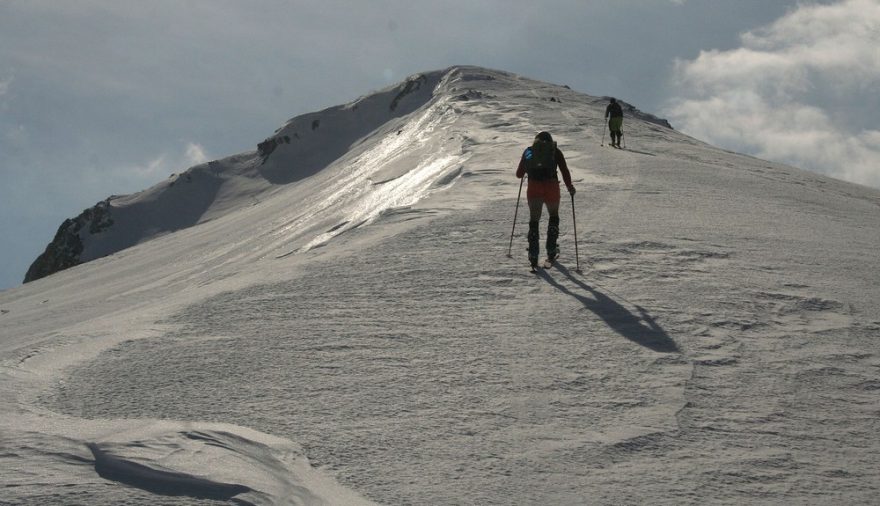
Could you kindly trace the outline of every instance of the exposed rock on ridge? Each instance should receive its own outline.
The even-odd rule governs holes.
[[[32,264],[28,270],[24,279],[24,284],[51,274],[80,264],[83,250],[83,236],[85,232],[92,235],[98,234],[110,228],[114,224],[109,198],[82,212],[77,218],[65,220],[59,228],[53,240]]]

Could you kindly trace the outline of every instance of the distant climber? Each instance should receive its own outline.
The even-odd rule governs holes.
[[[528,256],[533,269],[537,266],[540,249],[539,224],[544,204],[548,208],[549,220],[546,242],[547,261],[551,263],[558,257],[558,247],[560,192],[557,168],[561,171],[563,179],[570,194],[574,196],[575,190],[564,156],[548,132],[542,131],[536,135],[532,145],[524,150],[516,172],[518,179],[528,175],[527,199],[530,212],[528,239]]]
[[[611,145],[620,149],[620,144],[622,136],[623,110],[615,98],[611,98],[610,102],[606,108],[605,118],[609,120],[608,125],[611,138]]]

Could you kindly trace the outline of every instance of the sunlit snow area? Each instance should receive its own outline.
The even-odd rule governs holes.
[[[386,504],[390,505],[771,504],[872,504],[880,492],[880,191],[714,148],[670,129],[662,121],[629,105],[625,110],[625,150],[609,148],[603,118],[608,99],[492,69],[458,67],[419,75],[341,106],[294,118],[249,152],[190,168],[141,193],[108,200],[112,226],[81,231],[83,263],[0,294],[0,504]],[[526,257],[525,189],[514,225],[520,180],[513,175],[522,152],[539,130],[550,131],[567,159],[578,193],[563,196],[559,264],[532,275]],[[506,256],[513,228],[513,258]]]

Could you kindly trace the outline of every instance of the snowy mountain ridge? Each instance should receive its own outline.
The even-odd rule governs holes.
[[[879,447],[876,402],[878,384],[880,192],[708,146],[636,112],[625,119],[627,151],[602,147],[606,99],[498,71],[468,66],[420,75],[344,106],[292,119],[253,151],[197,167],[140,194],[110,200],[111,215],[95,210],[79,224],[83,248],[96,258],[0,294],[0,502],[16,504],[425,504],[664,504],[871,503],[876,496]],[[550,130],[565,155],[579,193],[562,201],[561,263],[536,275],[526,272],[524,203],[513,230],[513,259],[506,257],[520,182],[512,175],[523,149],[539,130]],[[134,224],[127,249],[119,231],[124,223]],[[575,214],[579,255],[575,257]]]
[[[449,69],[413,75],[402,82],[349,103],[293,118],[271,136],[258,144],[257,150],[198,165],[138,193],[125,196],[112,196],[62,224],[53,240],[34,262],[24,278],[28,282],[81,263],[109,255],[152,238],[219,217],[244,205],[252,205],[286,185],[312,176],[337,160],[355,155],[370,145],[370,140],[396,131],[398,136],[406,130],[425,129],[424,121],[410,124],[410,115],[431,103],[476,100],[487,98],[475,83],[515,77],[501,72],[465,67],[454,67]],[[668,127],[668,123],[622,102],[629,117],[641,119]],[[405,135],[396,140],[398,150],[413,138]],[[388,154],[372,152],[373,157],[383,157]],[[547,100],[555,102],[558,98],[551,96]]]
[[[282,185],[308,177],[348,152],[363,137],[396,118],[405,117],[431,99],[442,72],[415,75],[399,84],[347,104],[300,116],[291,120],[271,137],[260,143],[257,150],[195,166],[137,194],[111,197],[61,225],[53,241],[29,269],[25,282],[31,281],[65,268],[108,255],[160,235],[192,226],[235,210],[237,206],[253,204]]]

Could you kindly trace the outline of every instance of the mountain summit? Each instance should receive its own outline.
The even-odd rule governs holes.
[[[573,110],[598,99],[575,93],[568,89],[527,80],[507,73],[472,67],[454,67],[450,69],[413,75],[401,83],[360,98],[351,103],[296,117],[258,144],[256,150],[195,166],[137,194],[110,197],[61,224],[53,240],[29,268],[24,281],[29,282],[73,266],[111,254],[155,237],[217,218],[244,206],[249,206],[278,191],[279,187],[301,181],[337,162],[371,149],[374,143],[389,143],[388,135],[410,134],[394,139],[397,151],[418,150],[418,138],[427,134],[418,128],[444,128],[466,109],[454,107],[460,102],[488,102],[505,90],[541,90],[544,96],[540,107]],[[627,113],[630,118],[654,123],[671,128],[666,122],[627,105]],[[423,114],[429,109],[434,115],[430,119]],[[377,168],[383,159],[372,161]]]
[[[492,69],[458,67],[417,76],[346,105],[295,118],[247,153],[200,165],[136,195],[108,199],[61,230],[70,239],[52,255],[76,265],[0,294],[0,504],[202,504],[207,500],[251,504],[482,504],[873,504],[880,493],[878,418],[880,307],[880,191],[719,149],[679,133],[657,118],[627,107],[622,150],[607,147],[604,99]],[[525,193],[514,173],[524,151],[539,131],[549,131],[566,158],[577,193],[561,202],[558,262],[550,268],[528,272]]]

